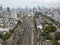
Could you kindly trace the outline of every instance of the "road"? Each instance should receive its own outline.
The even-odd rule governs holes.
[[[34,27],[34,21],[33,17],[29,17],[25,23],[27,24],[24,24],[23,28],[24,32],[24,34],[23,38],[22,43],[21,45],[33,45],[34,41],[33,37],[34,39],[33,31],[35,30]]]
[[[2,44],[4,45],[4,44],[9,45],[36,45],[37,41],[37,38],[35,26],[34,17],[27,17],[29,18],[24,18],[24,19],[23,23],[16,28],[14,32],[10,38],[6,40],[6,43]]]

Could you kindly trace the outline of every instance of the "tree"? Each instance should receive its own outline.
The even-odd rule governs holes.
[[[60,32],[56,32],[55,34],[55,38],[56,40],[60,40]]]
[[[19,19],[18,21],[18,25],[20,25],[22,23]]]
[[[41,35],[46,39],[51,40],[51,37],[49,33],[45,32],[41,33]]]
[[[0,39],[2,36],[2,34],[0,34]]]
[[[4,40],[8,39],[11,35],[12,34],[7,32],[6,34],[2,35],[1,39],[2,38]]]
[[[56,31],[56,27],[52,25],[48,26],[44,29],[48,32],[55,32]]]

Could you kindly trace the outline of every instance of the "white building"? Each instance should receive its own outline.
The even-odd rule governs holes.
[[[4,34],[7,32],[9,32],[9,29],[7,28],[0,28],[0,32]]]
[[[40,23],[41,20],[40,19],[36,19],[37,29],[42,29],[43,27],[41,21]]]
[[[43,28],[42,25],[37,25],[38,30],[39,29],[42,29]]]
[[[14,8],[12,11],[11,9],[11,18],[17,19],[17,12]]]

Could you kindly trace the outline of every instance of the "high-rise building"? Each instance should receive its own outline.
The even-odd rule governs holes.
[[[3,8],[2,7],[2,4],[0,4],[0,12]]]
[[[12,9],[11,13],[11,17],[17,19],[17,11],[14,9]]]
[[[7,12],[10,12],[10,8],[8,6],[7,8]]]

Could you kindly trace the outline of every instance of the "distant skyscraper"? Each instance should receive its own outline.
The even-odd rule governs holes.
[[[0,12],[3,8],[2,7],[2,4],[0,4]]]
[[[38,8],[40,11],[40,6],[38,4]]]
[[[9,15],[10,18],[11,16],[10,9],[11,8],[7,7],[7,11]]]
[[[8,6],[7,8],[7,12],[10,12],[10,8]]]

